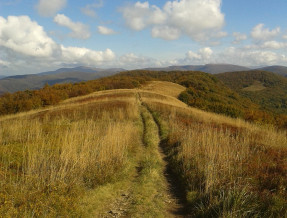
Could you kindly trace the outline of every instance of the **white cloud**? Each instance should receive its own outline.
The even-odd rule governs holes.
[[[10,16],[6,19],[0,16],[0,46],[1,50],[0,63],[1,66],[6,66],[4,73],[33,73],[43,71],[43,67],[46,70],[53,68],[60,67],[64,64],[92,65],[91,66],[100,65],[104,65],[115,59],[115,55],[113,51],[109,49],[102,51],[96,51],[91,49],[75,47],[66,47],[57,43],[47,35],[42,26],[33,21],[27,16]]]
[[[109,49],[107,49],[104,51],[96,51],[85,48],[73,47],[67,47],[61,46],[62,54],[62,58],[64,62],[75,64],[79,64],[83,63],[84,64],[89,65],[94,62],[101,64],[104,62],[112,60],[115,58],[115,54]]]
[[[178,64],[178,61],[176,60],[167,61],[163,60],[159,60],[141,55],[137,55],[133,53],[127,53],[129,54],[125,54],[117,58],[114,63],[114,66],[118,67],[122,67],[126,69],[138,69],[142,68],[161,67],[165,67],[170,65],[174,65]]]
[[[226,63],[239,65],[248,66],[252,66],[273,65],[286,65],[287,63],[287,58],[282,54],[271,51],[267,51],[253,48],[254,49],[238,48],[230,47],[214,55],[212,62],[217,63]]]
[[[242,41],[247,39],[247,35],[237,32],[233,32],[233,35],[235,39],[234,38],[233,44],[238,44]]]
[[[239,65],[246,66],[250,66],[283,65],[287,65],[287,58],[284,54],[280,54],[280,53],[267,50],[263,50],[260,48],[254,48],[250,49],[244,48],[229,47],[223,50],[218,52],[213,52],[208,46],[207,48],[203,48],[196,52],[190,51],[187,52],[184,59],[177,59],[177,63],[180,65],[184,65],[188,64],[189,65],[215,63],[223,63]]]
[[[107,27],[103,26],[98,26],[98,31],[100,34],[107,35],[112,35],[117,33],[113,30]]]
[[[95,1],[93,4],[89,4],[82,8],[81,9],[82,13],[86,15],[91,17],[95,17],[96,15],[95,9],[103,7],[103,0],[99,0]]]
[[[152,36],[165,39],[172,40],[179,38],[183,34],[184,34],[197,41],[207,40],[211,37],[222,37],[226,36],[226,33],[220,31],[224,24],[224,16],[221,10],[221,0],[178,0],[174,1],[168,1],[161,9],[154,5],[151,5],[147,2],[137,2],[132,5],[128,5],[120,10],[127,25],[129,27],[134,30],[139,31],[152,26]],[[161,33],[160,30],[164,30]]]
[[[208,47],[204,47],[206,48],[200,48],[198,52],[188,51],[186,54],[186,56],[184,62],[187,63],[198,64],[198,63],[202,64],[205,63],[209,63],[213,53],[212,49]]]
[[[0,16],[0,46],[10,49],[18,53],[25,55],[39,57],[47,57],[53,55],[57,49],[57,44],[50,38],[48,36],[44,30],[43,27],[39,26],[36,22],[32,21],[28,16],[20,16],[18,17],[14,16],[10,16],[6,19]]]
[[[36,8],[38,12],[41,16],[53,16],[59,11],[66,6],[66,0],[39,0],[38,5],[37,3]]]
[[[167,40],[174,40],[179,38],[181,34],[181,31],[179,29],[171,27],[166,25],[167,26],[156,26],[152,28],[152,33],[151,31],[152,37],[157,38],[161,38]]]
[[[126,22],[126,23],[131,29],[139,31],[144,29],[149,24],[148,20],[151,13],[149,4],[148,2],[140,3],[142,2],[137,2],[133,5],[129,5],[121,9],[122,14]]]
[[[276,27],[275,29],[271,30],[267,29],[269,28],[264,28],[264,23],[263,25],[262,23],[257,25],[252,29],[251,34],[252,38],[256,40],[263,41],[265,41],[273,38],[277,36],[280,32],[280,27]]]
[[[256,49],[273,50],[277,50],[287,48],[287,43],[283,42],[278,42],[280,41],[271,40],[273,41],[267,41],[260,43],[250,45],[246,45],[244,48],[248,50]]]
[[[61,26],[67,27],[68,28],[73,31],[69,34],[69,35],[74,38],[78,38],[85,39],[89,38],[91,35],[88,26],[84,24],[79,22],[75,22],[71,21],[71,19],[63,14],[57,14],[54,18],[54,22]]]
[[[1,60],[0,58],[0,66],[6,67],[10,66],[11,63],[7,61]]]
[[[287,43],[280,42],[276,41],[268,41],[264,42],[261,46],[261,48],[268,49],[280,49],[285,48],[287,47]]]
[[[134,68],[147,67],[152,65],[154,65],[150,63],[154,63],[152,62],[156,61],[151,58],[146,57],[142,56],[139,56],[133,53],[130,53],[123,55],[118,58],[118,62],[119,66],[127,67],[130,68]]]

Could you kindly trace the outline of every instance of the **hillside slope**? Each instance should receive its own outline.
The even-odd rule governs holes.
[[[283,66],[278,66],[274,65],[276,66],[269,66],[261,68],[259,68],[256,70],[267,71],[272,72],[278,74],[282,76],[287,77],[287,67]]]
[[[287,196],[284,188],[287,184],[286,169],[287,142],[286,131],[279,131],[273,128],[254,125],[239,119],[234,119],[189,107],[174,97],[184,88],[177,84],[152,82],[139,89],[128,89],[108,90],[92,93],[88,95],[69,99],[55,106],[13,115],[0,117],[0,209],[0,215],[16,217],[34,216],[67,217],[224,217],[266,216],[271,217],[284,217],[287,212]],[[159,84],[156,91],[148,90],[151,85]],[[167,86],[171,88],[169,93],[161,94]]]
[[[219,74],[215,76],[222,81],[226,85],[243,96],[248,98],[252,101],[260,105],[262,109],[266,109],[278,113],[282,113],[287,114],[287,79],[279,75],[270,72],[262,71],[248,71],[244,72],[234,72]]]

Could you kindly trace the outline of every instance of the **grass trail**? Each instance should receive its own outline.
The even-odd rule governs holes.
[[[164,154],[160,146],[163,142],[160,127],[156,119],[153,114],[142,101],[141,93],[135,93],[136,100],[138,107],[138,115],[139,117],[137,126],[140,130],[136,131],[141,135],[142,142],[135,145],[132,153],[129,158],[129,165],[126,170],[125,176],[119,181],[100,186],[95,189],[90,191],[82,201],[83,210],[86,211],[85,217],[93,217],[97,216],[106,217],[181,217],[182,206],[178,202],[177,197],[174,193],[174,184],[167,167],[168,165]]]
[[[129,215],[133,217],[182,217],[183,213],[181,202],[176,199],[176,195],[174,194],[174,190],[179,190],[174,188],[174,184],[168,169],[164,154],[160,146],[162,142],[162,139],[160,127],[152,113],[142,102],[140,94],[138,95],[139,103],[141,104],[140,108],[143,125],[143,137],[144,153],[138,167],[138,177],[135,183],[133,194],[134,201]]]

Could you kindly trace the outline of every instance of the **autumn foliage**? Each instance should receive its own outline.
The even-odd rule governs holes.
[[[57,104],[61,101],[73,97],[82,96],[97,91],[123,88],[128,89],[137,88],[148,81],[155,80],[173,82],[185,86],[186,90],[179,95],[179,99],[190,106],[204,110],[221,114],[236,118],[242,118],[248,121],[263,124],[274,125],[283,128],[287,128],[287,116],[263,108],[249,99],[244,97],[226,86],[218,79],[212,75],[207,73],[192,71],[172,71],[168,72],[162,71],[136,70],[119,73],[116,75],[96,80],[71,84],[58,84],[51,86],[47,85],[39,90],[34,90],[20,91],[12,94],[8,93],[4,94],[0,99],[0,115],[12,114],[38,108]]]

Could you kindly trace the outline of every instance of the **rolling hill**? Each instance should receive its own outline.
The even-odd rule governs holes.
[[[5,94],[0,99],[0,115],[11,114],[57,104],[63,100],[73,97],[85,95],[96,91],[105,90],[127,88],[138,88],[150,81],[164,81],[176,83],[187,88],[181,92],[178,98],[189,106],[196,107],[203,110],[222,114],[233,117],[242,118],[251,122],[255,122],[263,124],[271,124],[281,128],[287,126],[287,115],[279,115],[276,111],[272,111],[265,107],[260,106],[260,101],[258,104],[247,97],[230,88],[217,78],[210,74],[196,71],[159,71],[135,70],[120,73],[112,76],[90,81],[72,84],[58,84],[51,86],[47,85],[43,88],[38,90],[30,90],[19,92],[12,94]],[[261,84],[257,84],[257,90],[265,87]],[[168,92],[169,87],[167,86],[164,92]],[[150,90],[157,88],[151,85]],[[253,89],[255,87],[247,87]]]
[[[233,72],[218,74],[215,76],[220,80],[226,85],[241,95],[241,96],[249,98],[251,101],[256,103],[260,105],[262,109],[271,111],[276,113],[280,113],[287,114],[287,78],[271,72],[257,70],[255,71]]]
[[[286,171],[287,139],[285,131],[253,124],[241,120],[210,113],[188,106],[176,98],[186,88],[170,82],[152,80],[144,83],[135,89],[115,89],[93,92],[88,95],[67,99],[54,106],[8,116],[0,116],[0,216],[17,217],[33,216],[62,217],[224,217],[246,217],[251,215],[255,217],[285,217],[287,210],[287,196],[285,190],[287,178]],[[121,80],[113,79],[114,85],[124,79],[121,74]]]
[[[267,71],[275,73],[285,77],[287,77],[287,67],[283,66],[269,66],[265,67],[256,69],[257,70]]]
[[[61,68],[57,70],[53,71],[44,72],[37,74],[30,75],[6,76],[0,77],[0,94],[7,92],[12,92],[31,89],[38,89],[43,87],[47,83],[51,85],[59,83],[72,83],[91,80],[115,74],[127,70],[120,68],[115,68],[107,69],[95,68],[80,66],[81,67],[69,68]],[[245,67],[236,65],[226,64],[207,64],[205,65],[194,65],[176,66],[172,66],[161,68],[147,68],[142,70],[159,71],[164,71],[168,72],[173,71],[199,71],[212,74],[224,73],[225,72],[246,71],[250,71],[250,68]],[[270,67],[258,68],[260,70],[269,71],[285,76],[287,75],[287,67],[281,66],[268,66]]]

